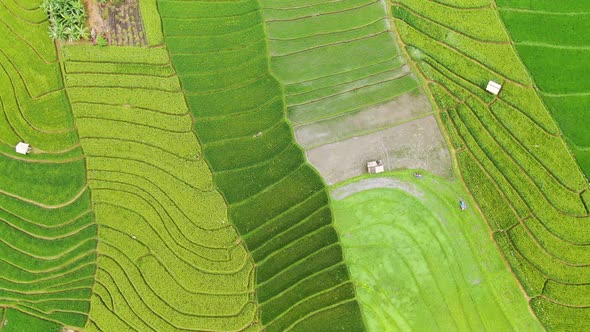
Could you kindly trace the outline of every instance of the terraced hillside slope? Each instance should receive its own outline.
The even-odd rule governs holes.
[[[463,176],[487,218],[495,240],[524,288],[531,307],[548,330],[589,330],[590,298],[590,219],[587,208],[588,184],[559,133],[557,126],[534,89],[533,82],[514,49],[496,10],[494,1],[456,0],[452,6],[442,2],[414,0],[392,2],[395,24],[405,48],[425,80],[440,109],[439,114],[453,143]],[[503,89],[497,97],[484,92],[488,79],[503,83]]]
[[[80,147],[71,112],[65,92],[55,47],[47,36],[48,26],[45,13],[39,8],[41,1],[3,1],[0,11],[0,141],[0,274],[0,327],[3,331],[43,331],[60,330],[62,326],[83,327],[87,320],[96,259],[96,240],[97,232],[90,204],[90,195],[85,176],[85,161]],[[20,141],[30,143],[33,151],[27,156],[19,155],[14,152],[15,145]]]
[[[410,71],[397,47],[384,1],[377,0],[312,1],[308,0],[262,0],[263,14],[268,35],[272,71],[283,86],[286,100],[288,117],[294,127],[297,140],[306,150],[308,159],[320,172],[327,182],[331,184],[365,173],[367,161],[382,159],[387,169],[404,168],[422,168],[442,176],[452,176],[450,155],[433,113],[432,107],[425,95],[419,81]]]
[[[332,225],[332,216],[325,186],[321,178],[305,160],[303,153],[294,140],[290,126],[286,120],[281,87],[269,72],[265,34],[259,4],[254,0],[218,2],[158,0],[165,40],[187,97],[189,107],[196,120],[195,130],[203,146],[204,156],[214,173],[216,187],[222,192],[229,205],[230,221],[237,227],[252,254],[256,267],[256,297],[260,305],[260,322],[265,331],[312,331],[335,330],[358,331],[365,330],[348,271],[344,263],[338,237]]]
[[[357,288],[358,297],[369,331],[542,331],[542,326],[530,311],[515,279],[488,234],[487,224],[475,207],[460,181],[450,181],[424,172],[421,179],[413,178],[413,170],[356,178],[332,189],[335,225],[341,237],[347,264]],[[458,203],[463,198],[467,203],[467,210],[459,210]]]
[[[93,191],[93,202],[99,227],[98,266],[87,331],[237,331],[255,327],[258,313],[254,292],[254,263],[239,236],[228,220],[226,205],[220,193],[214,189],[212,175],[202,156],[201,148],[193,132],[193,122],[166,50],[161,48],[103,48],[84,46],[70,46],[63,49],[67,88],[84,150],[87,156],[89,184]]]
[[[590,29],[590,3],[586,1],[554,1],[542,0],[533,2],[498,0],[497,5],[503,20],[513,40],[519,55],[531,73],[542,97],[560,127],[586,176],[590,178],[590,132],[587,127],[590,122],[590,112],[588,108],[590,101],[590,67],[590,38],[587,33]]]

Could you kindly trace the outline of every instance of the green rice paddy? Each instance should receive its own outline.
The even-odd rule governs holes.
[[[590,122],[590,114],[587,110],[587,106],[590,101],[590,87],[589,83],[590,71],[587,64],[590,59],[589,40],[586,33],[589,28],[590,4],[571,1],[556,6],[552,1],[536,1],[532,3],[514,3],[510,1],[498,1],[498,6],[501,16],[521,58],[533,77],[541,95],[561,129],[580,166],[588,178],[590,174],[590,135],[586,124]]]
[[[397,49],[386,12],[381,2],[364,0],[329,2],[303,5],[298,1],[278,1],[264,0],[261,5],[267,31],[272,72],[284,86],[288,117],[295,125],[299,125],[339,116],[358,111],[371,106],[388,101],[405,93],[418,89],[419,83],[404,67],[405,62]]]
[[[88,186],[85,175],[85,164],[62,79],[55,47],[46,34],[47,25],[45,13],[39,7],[41,1],[9,1],[0,10],[0,32],[3,36],[0,42],[0,185],[0,303],[4,325],[0,327],[1,331],[56,331],[63,326],[84,327],[87,320],[96,262],[97,229],[92,210]],[[34,156],[26,159],[14,152],[14,146],[21,141],[31,144]]]
[[[452,182],[426,173],[419,181],[409,170],[353,180],[333,188],[335,224],[341,239],[347,264],[351,272],[368,328],[372,331],[476,331],[539,331],[543,328],[531,314],[514,277],[507,268],[492,239],[488,235],[488,226],[477,210],[460,182]],[[384,187],[353,192],[350,188],[378,182]],[[468,210],[459,210],[459,201],[466,199]]]
[[[135,330],[140,331],[193,330],[240,330],[255,325],[257,309],[253,295],[254,266],[249,253],[227,219],[226,205],[222,197],[213,187],[211,172],[202,157],[202,150],[193,132],[193,123],[166,51],[158,48],[149,49],[101,48],[74,46],[63,48],[66,83],[82,145],[87,157],[87,175],[93,195],[94,210],[99,227],[98,266],[87,330],[93,331]],[[112,66],[95,73],[84,70],[106,63]],[[136,66],[142,66],[142,73],[135,73]]]

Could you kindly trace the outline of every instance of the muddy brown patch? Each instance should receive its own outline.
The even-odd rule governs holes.
[[[93,39],[96,43],[100,37],[104,38],[108,45],[125,46],[146,46],[147,40],[141,14],[138,0],[109,0],[105,2],[97,2],[94,0],[85,0],[88,16],[88,23],[90,28],[94,33]]]

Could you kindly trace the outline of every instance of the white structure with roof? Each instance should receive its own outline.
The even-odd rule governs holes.
[[[374,174],[380,173],[384,172],[384,166],[382,161],[380,160],[376,160],[378,161],[371,161],[367,163],[367,168],[369,173]]]
[[[489,81],[487,86],[485,90],[497,96],[503,86],[493,81]]]
[[[22,142],[20,142],[16,145],[15,150],[17,153],[25,155],[29,153],[31,149],[29,144]]]

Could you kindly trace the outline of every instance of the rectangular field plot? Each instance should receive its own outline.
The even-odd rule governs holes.
[[[347,115],[330,118],[303,125],[295,126],[295,132],[298,143],[302,145],[305,149],[309,149],[334,142],[365,134],[371,133],[406,122],[410,120],[424,116],[432,111],[431,106],[425,95],[420,94],[405,94],[389,102],[379,105],[369,109]]]

